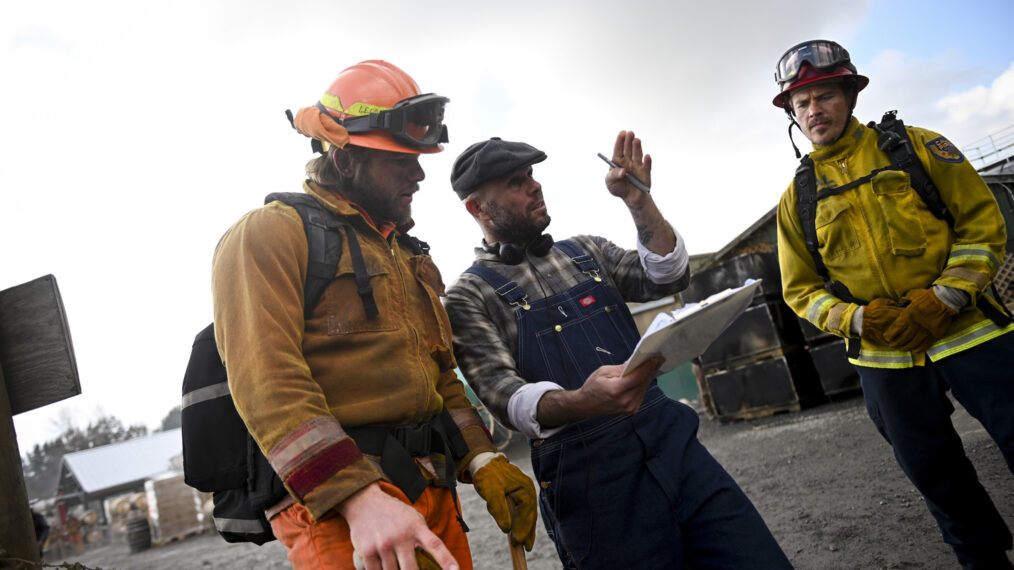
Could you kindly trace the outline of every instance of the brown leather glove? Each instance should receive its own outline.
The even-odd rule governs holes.
[[[861,337],[882,345],[888,344],[884,337],[884,333],[896,320],[903,313],[903,306],[890,299],[878,298],[863,307],[863,315]]]
[[[510,534],[512,544],[524,544],[526,551],[531,551],[534,543],[537,514],[536,492],[532,480],[503,456],[496,456],[473,474],[473,485],[478,494],[486,501],[488,510],[502,531]]]
[[[895,321],[884,333],[884,338],[890,346],[901,350],[916,351],[925,351],[946,332],[957,312],[941,301],[931,289],[918,289],[907,292],[903,299],[910,301]]]

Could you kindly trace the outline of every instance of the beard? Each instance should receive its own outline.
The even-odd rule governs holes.
[[[348,197],[364,209],[376,223],[392,222],[400,227],[412,223],[411,210],[411,203],[405,204],[400,202],[401,194],[376,182],[371,176],[367,175],[364,180],[359,181],[354,190],[354,197]]]
[[[538,237],[548,226],[551,219],[548,213],[535,219],[509,211],[491,201],[487,201],[488,212],[498,236],[505,242],[516,244],[525,244]]]

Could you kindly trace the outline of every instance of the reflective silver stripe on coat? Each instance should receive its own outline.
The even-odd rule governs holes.
[[[1000,263],[996,256],[988,249],[982,246],[966,245],[960,246],[956,245],[952,247],[947,263],[948,265],[954,262],[959,262],[964,259],[981,259],[991,264],[995,267],[999,267]]]
[[[894,365],[912,365],[912,356],[908,353],[900,353],[897,355],[882,355],[870,354],[862,350],[858,359],[853,360],[860,364],[867,364]]]
[[[948,341],[948,342],[936,344],[927,351],[927,355],[934,360],[942,354],[973,342],[983,337],[990,335],[995,335],[1002,329],[990,320],[986,325]]]
[[[195,390],[184,395],[182,401],[182,410],[190,406],[205,401],[222,397],[231,397],[227,382],[221,382]]]
[[[267,531],[259,519],[238,519],[213,517],[216,529],[221,532],[252,534],[262,533]]]
[[[807,319],[816,326],[819,321],[820,316],[826,306],[835,302],[837,298],[831,295],[826,294],[822,294],[811,305],[807,315]]]

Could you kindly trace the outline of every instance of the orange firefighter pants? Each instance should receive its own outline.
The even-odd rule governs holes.
[[[345,519],[333,512],[328,514],[321,521],[314,521],[307,510],[302,505],[296,504],[276,514],[270,521],[274,535],[287,549],[287,555],[295,570],[314,569],[334,570],[354,568],[352,557],[353,551],[349,528]],[[381,488],[390,495],[414,507],[425,519],[430,530],[440,538],[457,561],[462,570],[472,570],[473,566],[467,538],[457,518],[457,512],[451,490],[443,487],[428,486],[413,505],[400,489],[384,481],[379,481]]]

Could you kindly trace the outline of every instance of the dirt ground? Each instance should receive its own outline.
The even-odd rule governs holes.
[[[882,440],[867,417],[860,396],[839,402],[751,421],[724,424],[702,415],[700,439],[739,483],[757,507],[794,566],[800,569],[948,569],[959,568],[919,495],[899,469],[887,444]],[[259,569],[290,568],[283,547],[277,541],[260,547],[249,545],[229,545],[212,532],[130,555],[124,542],[89,551],[74,560],[91,567],[126,569]],[[953,418],[974,466],[1009,526],[1014,527],[1014,480],[996,447],[978,423],[959,407]],[[512,567],[505,537],[492,523],[482,501],[468,485],[461,488],[463,512],[471,529],[470,538],[476,570],[495,570]],[[527,557],[530,570],[544,570],[561,568],[553,548],[540,524],[535,547]],[[507,449],[513,460],[530,472],[526,444],[518,442]]]

